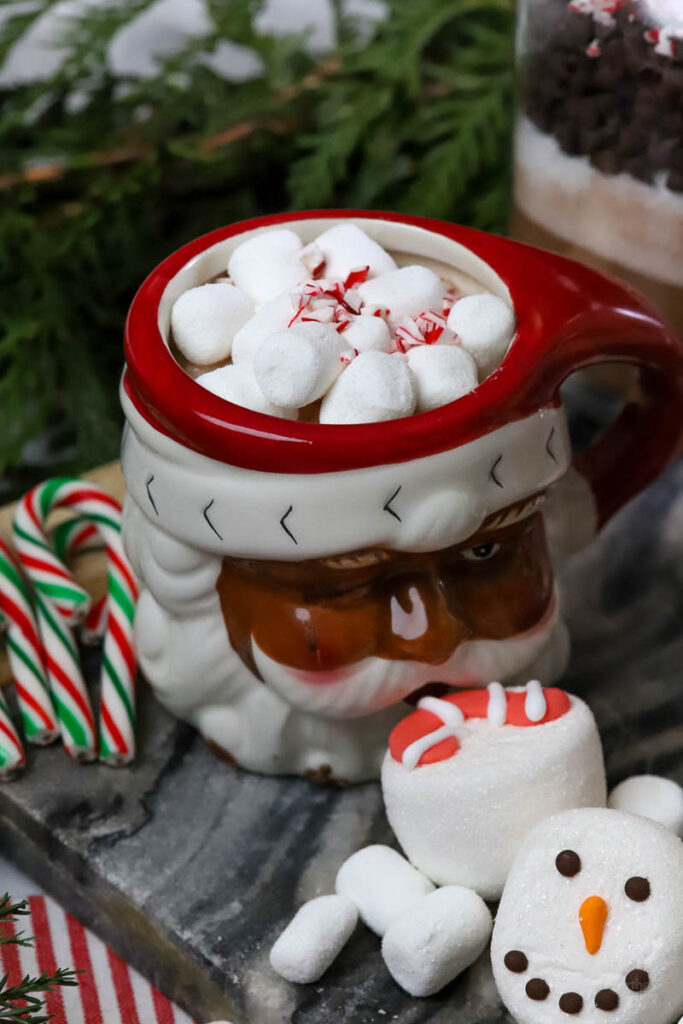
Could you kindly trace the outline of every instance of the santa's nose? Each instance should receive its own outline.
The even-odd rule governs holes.
[[[437,664],[445,660],[468,635],[467,629],[448,609],[439,581],[425,576],[395,582],[390,596],[388,629],[383,638],[383,654],[390,657],[409,658]]]
[[[579,911],[579,921],[582,931],[587,952],[592,955],[597,954],[601,947],[608,914],[608,906],[605,900],[598,896],[590,896],[583,902]]]

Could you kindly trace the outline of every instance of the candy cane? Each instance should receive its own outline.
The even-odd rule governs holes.
[[[25,763],[25,754],[20,740],[11,718],[7,704],[0,688],[0,781],[8,781]]]
[[[83,517],[77,517],[58,524],[52,532],[52,545],[56,555],[63,563],[67,563],[76,553],[102,548],[102,541],[96,526]],[[105,636],[107,617],[107,595],[105,594],[91,606],[80,626],[80,640],[87,645],[98,643]]]
[[[57,507],[70,508],[88,519],[97,529],[105,543],[108,564],[107,627],[104,643],[100,713],[100,756],[105,762],[118,765],[129,762],[134,755],[134,697],[135,663],[133,648],[133,623],[137,586],[121,543],[121,512],[119,504],[97,486],[70,478],[55,478],[36,488],[25,497],[18,507],[14,525],[17,548],[36,589],[43,639],[48,655],[48,673],[56,698],[65,745],[73,756],[93,758],[95,749],[95,728],[70,627],[87,614],[88,596],[48,546],[45,525],[49,512]]]
[[[29,742],[40,745],[52,742],[59,734],[59,728],[48,688],[41,642],[33,608],[27,587],[16,566],[8,545],[0,537],[0,622],[6,630],[6,647],[11,670],[14,681],[24,734]]]

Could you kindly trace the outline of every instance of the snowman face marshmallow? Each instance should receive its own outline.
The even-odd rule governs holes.
[[[671,1024],[683,1011],[683,842],[663,827],[646,819],[601,807],[566,811],[544,822],[528,837],[511,870],[500,905],[492,941],[493,970],[501,997],[515,1019],[524,1024],[558,1024],[574,1017],[580,1021],[622,1024]]]

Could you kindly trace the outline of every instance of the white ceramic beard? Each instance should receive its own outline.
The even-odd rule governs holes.
[[[215,743],[249,770],[277,774],[303,774],[329,765],[335,777],[354,782],[378,777],[390,730],[407,712],[402,700],[410,674],[413,690],[422,683],[413,674],[417,666],[422,678],[442,678],[444,670],[413,663],[394,663],[372,658],[375,672],[387,674],[384,681],[377,676],[379,690],[391,688],[392,680],[401,677],[400,687],[378,704],[368,691],[364,712],[359,709],[366,683],[363,675],[354,668],[355,681],[347,699],[345,686],[339,686],[339,703],[353,703],[357,718],[331,703],[315,714],[310,707],[302,710],[252,674],[230,645],[216,588],[222,557],[201,551],[170,536],[152,523],[129,497],[124,507],[126,547],[142,587],[136,618],[136,631],[141,669],[161,703],[175,716],[194,724],[208,741]],[[551,622],[528,637],[495,643],[481,642],[480,655],[495,653],[495,661],[486,661],[489,669],[507,667],[499,676],[505,681],[515,681],[511,674],[550,681],[563,671],[568,651],[566,627],[558,614]],[[312,702],[316,692],[329,691],[329,685],[305,686]],[[278,666],[278,678],[294,676],[293,671]]]
[[[671,1024],[683,1012],[683,843],[668,830],[643,818],[607,809],[585,809],[562,812],[537,828],[525,842],[511,870],[498,912],[492,940],[492,959],[494,974],[502,999],[519,1024],[566,1024],[568,1016],[558,1005],[563,993],[577,993],[584,1001],[577,1019],[588,1024]],[[602,944],[596,955],[587,952],[579,922],[579,909],[590,895],[605,899],[608,909]],[[560,875],[554,862],[558,854],[568,849],[578,854],[582,868],[573,878]],[[648,879],[652,894],[643,902],[633,902],[625,893],[625,883],[634,876]],[[600,1010],[595,1003],[596,994],[610,988],[620,999],[617,1010]],[[529,967],[518,974],[505,966],[505,955],[512,950],[524,953]],[[625,979],[634,970],[648,972],[650,982],[643,991],[630,991]],[[546,998],[536,1002],[525,993],[531,979],[542,979],[550,989]]]

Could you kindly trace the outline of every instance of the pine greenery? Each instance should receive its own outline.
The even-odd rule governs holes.
[[[13,471],[16,488],[26,485],[46,470],[42,465],[27,466],[33,451],[25,443],[47,433],[60,458],[48,471],[80,471],[117,454],[120,431],[117,391],[124,313],[137,285],[158,260],[189,238],[224,223],[278,209],[344,206],[392,209],[433,216],[503,231],[507,212],[512,89],[513,0],[388,0],[389,16],[369,40],[337,10],[339,44],[335,53],[316,59],[307,54],[302,37],[273,38],[256,33],[252,22],[262,0],[208,0],[215,29],[208,38],[189,41],[184,51],[162,62],[154,78],[121,82],[107,70],[106,49],[117,30],[151,5],[152,0],[121,0],[112,6],[90,7],[63,27],[69,58],[49,81],[0,92],[0,358],[0,469]],[[228,38],[257,52],[265,68],[262,77],[235,85],[218,78],[198,57]],[[6,20],[0,32],[0,65],[13,42],[56,0],[38,0],[34,6]]]
[[[78,984],[75,971],[68,969],[59,969],[51,976],[45,971],[38,977],[25,976],[17,985],[12,986],[8,985],[8,975],[0,976],[0,1024],[47,1024],[52,1018],[42,1012],[45,1006],[44,995],[59,986],[72,986]],[[30,913],[26,900],[12,904],[9,894],[5,894],[0,900],[0,945],[13,945],[27,947],[32,946],[32,940],[21,933],[10,934],[2,924],[14,922],[19,917]]]

